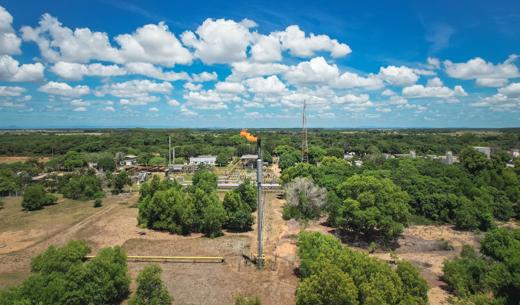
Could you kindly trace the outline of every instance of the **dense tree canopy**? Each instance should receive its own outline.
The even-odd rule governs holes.
[[[395,270],[383,262],[359,252],[355,252],[343,247],[336,237],[315,232],[301,232],[298,239],[298,254],[300,258],[300,272],[302,279],[296,293],[296,305],[310,304],[427,304],[427,284],[419,275],[418,270],[408,263],[400,262]]]
[[[52,246],[45,252],[34,258],[31,265],[31,275],[20,285],[0,293],[0,305],[25,304],[58,305],[81,304],[103,305],[118,304],[128,296],[130,280],[128,275],[125,252],[119,247],[102,249],[93,260],[84,263],[84,258],[90,251],[89,247],[82,241],[70,241],[66,246],[59,248]]]
[[[221,236],[223,227],[233,231],[249,231],[253,223],[253,218],[250,206],[252,199],[256,203],[255,192],[251,190],[249,182],[245,182],[236,189],[228,192],[224,198],[224,202],[221,202],[216,192],[216,175],[208,171],[198,171],[195,175],[193,185],[185,189],[178,183],[167,180],[163,180],[155,176],[141,186],[140,194],[138,220],[140,225],[159,230],[164,230],[178,234],[189,234],[193,232],[201,232],[211,237]]]
[[[408,203],[410,199],[407,193],[403,191],[389,179],[366,175],[354,175],[338,186],[338,192],[343,201],[339,209],[337,223],[340,229],[350,235],[363,237],[369,240],[381,238],[387,241],[396,238],[402,231],[407,224],[410,216],[409,206]]]
[[[104,196],[101,179],[95,175],[91,170],[86,172],[80,173],[81,172],[66,175],[60,178],[58,189],[64,196],[64,197],[79,200],[88,200],[98,198],[100,198]]]

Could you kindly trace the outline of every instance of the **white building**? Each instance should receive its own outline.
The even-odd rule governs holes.
[[[199,155],[201,156],[191,157],[189,159],[189,164],[192,165],[202,165],[215,166],[217,156],[207,155]]]
[[[519,149],[512,149],[511,151],[513,159],[514,158],[518,158],[520,157],[520,153]]]
[[[137,164],[137,156],[133,155],[127,155],[124,157],[123,164],[126,166],[131,166]]]

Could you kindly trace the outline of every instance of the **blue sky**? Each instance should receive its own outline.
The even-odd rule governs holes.
[[[98,127],[297,127],[300,123],[302,103],[307,102],[309,126],[316,127],[520,127],[520,74],[517,56],[520,51],[520,3],[516,1],[191,1],[42,1],[2,0],[0,4],[0,128]]]

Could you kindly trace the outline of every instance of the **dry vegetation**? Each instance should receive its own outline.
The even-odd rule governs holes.
[[[260,296],[264,304],[294,304],[294,293],[298,281],[292,270],[297,264],[295,235],[303,228],[295,221],[284,221],[281,216],[283,201],[272,192],[268,196],[265,218],[266,242],[265,248],[270,267],[265,271],[259,272],[243,258],[256,252],[256,231],[239,234],[226,233],[224,237],[209,240],[196,233],[186,237],[144,229],[137,227],[136,210],[137,193],[116,196],[110,196],[104,200],[103,208],[94,209],[91,202],[80,202],[61,199],[58,204],[39,211],[28,213],[20,210],[20,198],[15,197],[7,198],[5,206],[0,212],[0,288],[13,285],[22,281],[29,273],[30,258],[45,250],[50,245],[60,245],[71,239],[84,239],[91,245],[94,252],[105,246],[122,245],[130,255],[213,255],[224,256],[227,261],[223,264],[161,263],[164,279],[170,292],[175,298],[175,304],[231,304],[235,294],[254,294]],[[429,293],[430,304],[445,304],[448,294],[442,289],[443,283],[439,280],[443,260],[456,256],[464,243],[478,247],[478,237],[471,233],[456,231],[447,226],[414,226],[406,229],[395,252],[398,257],[410,261],[421,268],[423,275],[432,288]],[[146,263],[130,262],[129,267],[133,279]],[[331,229],[316,223],[312,223],[304,229],[330,233]],[[392,260],[388,251],[376,251],[373,255],[385,260]],[[446,240],[453,246],[454,250],[444,250]],[[367,249],[357,248],[361,252]]]

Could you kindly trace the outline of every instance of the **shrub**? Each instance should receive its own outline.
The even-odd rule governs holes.
[[[24,192],[22,204],[22,207],[24,210],[31,211],[40,209],[44,206],[49,205],[56,203],[57,199],[54,195],[47,193],[43,186],[39,184],[35,184],[27,187]]]
[[[394,270],[386,263],[362,253],[356,252],[342,246],[337,238],[316,232],[301,232],[298,238],[298,254],[300,258],[300,275],[302,279],[296,293],[297,304],[387,304],[395,305],[410,304],[427,305],[427,286],[425,281],[421,278],[417,269],[411,265],[403,262],[398,263],[398,267]]]
[[[91,200],[97,198],[103,197],[104,195],[102,187],[101,180],[97,177],[91,173],[88,172],[83,174],[81,173],[68,176],[60,188],[60,192],[67,198],[78,200]]]
[[[161,279],[161,275],[162,269],[157,265],[148,265],[140,272],[137,278],[137,284],[138,286],[135,295],[129,300],[129,305],[170,305],[173,301]]]
[[[261,305],[261,302],[259,298],[257,297],[249,297],[238,295],[235,301],[235,305]]]
[[[94,207],[97,208],[102,207],[102,200],[100,198],[96,198],[98,199],[95,199],[94,203]]]
[[[380,178],[368,175],[354,175],[338,186],[338,192],[343,201],[339,209],[336,221],[340,230],[355,237],[362,237],[370,241],[381,238],[385,241],[389,241],[395,239],[402,232],[410,217],[410,209],[408,204],[410,197],[390,180],[386,178]]]
[[[251,226],[253,225],[253,218],[250,207],[242,200],[238,191],[234,190],[226,193],[223,202],[223,206],[227,213],[227,219],[225,225],[227,229],[240,232],[247,231],[251,230]]]
[[[202,226],[201,231],[211,238],[216,237],[222,235],[222,228],[227,219],[226,211],[221,203],[217,201],[218,202],[213,202],[204,208],[203,211]]]
[[[0,304],[4,305],[13,304],[42,304],[65,305],[73,304],[110,305],[120,304],[127,296],[130,280],[127,270],[126,255],[120,247],[102,249],[94,259],[84,263],[84,257],[90,250],[83,241],[70,241],[67,245],[57,248],[52,246],[46,251],[33,259],[31,264],[32,274],[20,285],[0,293]]]

